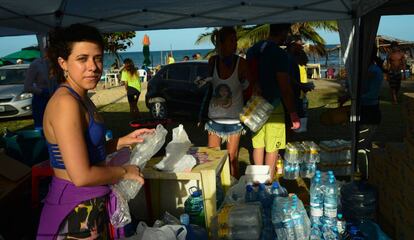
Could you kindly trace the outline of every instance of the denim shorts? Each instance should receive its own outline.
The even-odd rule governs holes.
[[[244,133],[244,129],[242,124],[241,123],[231,124],[226,124],[218,123],[212,120],[210,120],[205,124],[205,128],[209,133],[210,134],[214,134],[218,136],[224,140],[224,141],[230,136],[236,134],[240,135]]]

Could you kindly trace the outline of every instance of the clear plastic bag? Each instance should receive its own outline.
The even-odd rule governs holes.
[[[146,162],[150,160],[152,156],[156,154],[161,148],[164,144],[167,131],[162,125],[158,125],[154,134],[150,134],[142,136],[144,138],[144,142],[136,145],[133,149],[130,158],[130,160],[127,164],[137,165],[142,170],[145,166]],[[120,191],[127,200],[133,199],[138,193],[142,186],[138,182],[131,180],[123,180],[116,184],[115,188]]]
[[[131,222],[131,217],[129,209],[128,202],[122,194],[116,188],[112,188],[113,194],[115,194],[117,200],[116,205],[116,209],[112,215],[110,217],[111,224],[116,228],[118,228],[122,227]]]
[[[110,218],[111,224],[117,228],[122,227],[131,222],[131,217],[128,204],[128,201],[134,198],[138,193],[142,186],[142,185],[135,181],[129,180],[123,180],[116,184],[111,186],[112,190],[115,195],[117,199],[117,203],[115,211]],[[150,160],[152,156],[156,154],[164,144],[167,131],[162,125],[158,125],[154,134],[150,134],[143,136],[144,142],[136,145],[133,149],[131,154],[130,159],[126,164],[131,164],[139,166],[142,170],[145,166],[146,162]]]

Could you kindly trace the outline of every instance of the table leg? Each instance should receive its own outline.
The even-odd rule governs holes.
[[[144,184],[147,207],[149,222],[152,224],[160,215],[160,181],[158,180],[153,180],[145,179],[145,184]]]
[[[220,174],[222,186],[223,186],[224,193],[226,194],[228,189],[230,188],[231,184],[230,166],[228,154],[227,157],[224,163]]]
[[[213,216],[216,215],[216,175],[214,170],[201,170],[201,182],[203,194],[204,205],[205,219],[207,231],[210,231],[211,223]]]

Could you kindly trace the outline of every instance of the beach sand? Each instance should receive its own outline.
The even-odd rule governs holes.
[[[104,88],[104,84],[100,81],[97,86],[94,90],[90,90],[88,93],[91,99],[95,104],[97,106],[104,106],[109,104],[118,103],[127,103],[128,101],[126,95],[126,91],[124,86],[113,86]],[[147,85],[146,81],[145,83],[142,83],[140,96],[139,101],[145,101],[145,97]]]

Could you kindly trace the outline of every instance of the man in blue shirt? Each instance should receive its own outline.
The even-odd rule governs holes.
[[[258,75],[256,79],[250,82],[253,84],[253,94],[260,95],[275,107],[268,120],[260,130],[253,134],[252,140],[253,148],[253,157],[255,165],[263,165],[263,163],[270,166],[270,180],[273,180],[275,165],[278,155],[278,149],[285,149],[286,140],[284,104],[290,116],[292,124],[292,129],[298,129],[300,126],[300,121],[296,112],[293,93],[289,81],[289,75],[288,54],[279,46],[286,41],[287,35],[290,30],[290,24],[285,23],[283,24],[271,24],[268,39],[257,43],[248,50],[247,55],[247,59],[256,59],[257,63],[257,73],[251,73]]]

